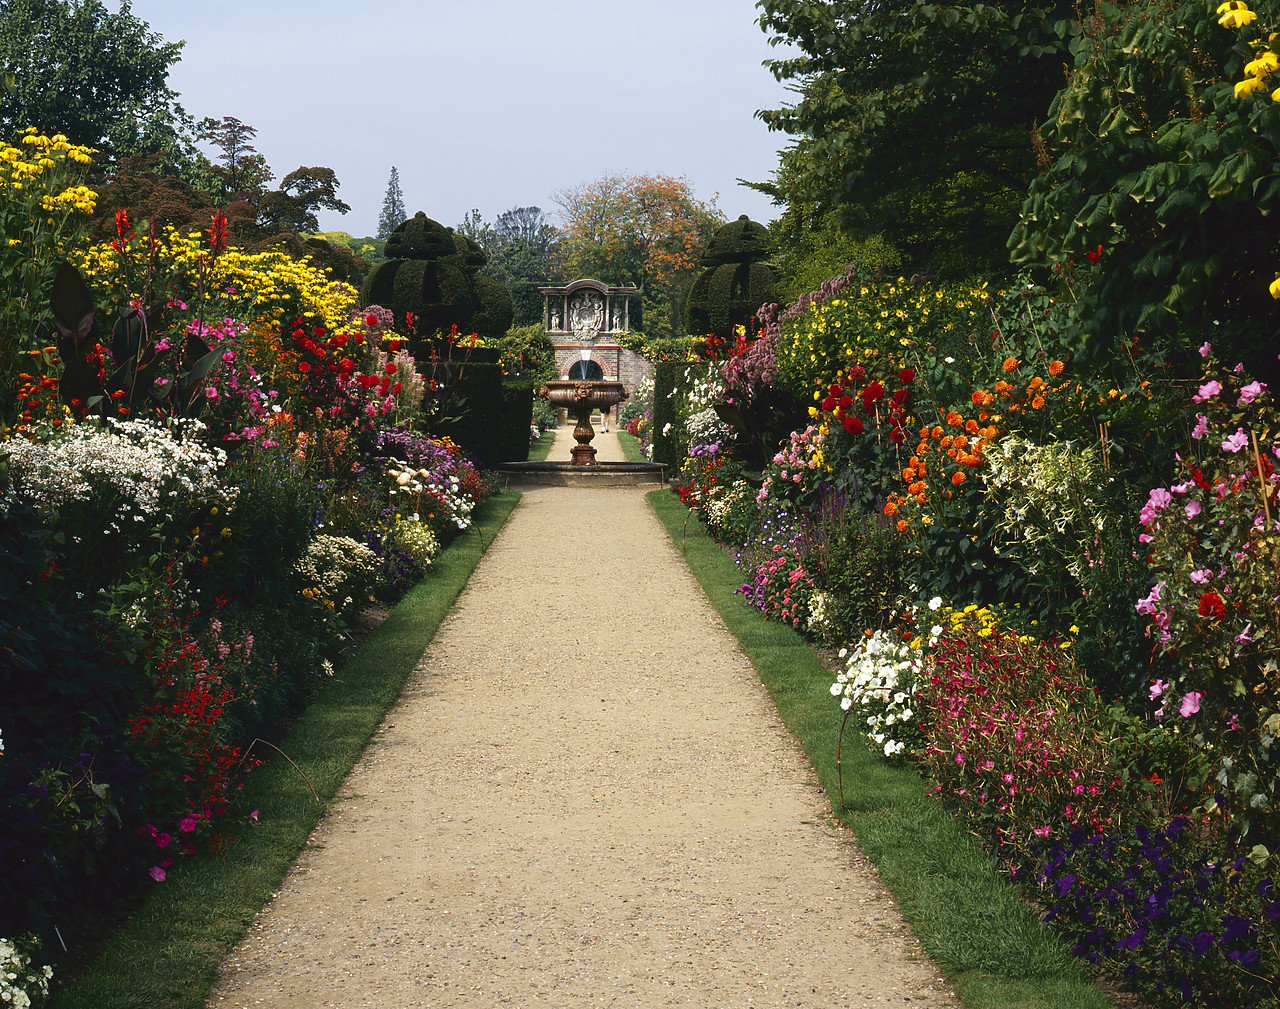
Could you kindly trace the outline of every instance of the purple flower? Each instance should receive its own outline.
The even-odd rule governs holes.
[[[1200,704],[1203,694],[1197,691],[1191,691],[1186,694],[1183,699],[1179,710],[1181,715],[1185,718],[1197,713],[1200,709]]]
[[[1223,441],[1222,446],[1223,449],[1232,453],[1237,453],[1247,445],[1248,437],[1240,427],[1237,432]]]
[[[1219,382],[1215,380],[1211,380],[1200,387],[1196,395],[1192,397],[1193,401],[1199,403],[1204,402],[1218,395],[1221,391],[1221,386]]]
[[[152,866],[149,870],[149,874],[156,882],[163,882],[166,878],[166,873],[164,869],[158,866]]]

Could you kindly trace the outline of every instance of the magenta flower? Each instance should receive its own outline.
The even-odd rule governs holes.
[[[1203,694],[1197,691],[1191,691],[1186,694],[1183,699],[1179,710],[1181,715],[1185,718],[1197,713],[1200,709],[1200,704]]]
[[[171,843],[172,837],[167,833],[158,833],[155,837],[155,846],[159,848],[165,848]]]
[[[193,815],[189,815],[180,821],[179,828],[184,832],[191,832],[195,830],[199,817]]]
[[[149,874],[156,882],[164,882],[166,878],[166,873],[164,869],[158,866],[152,866],[149,870]]]

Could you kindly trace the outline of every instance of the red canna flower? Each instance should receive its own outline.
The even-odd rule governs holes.
[[[217,253],[225,249],[228,241],[227,226],[227,218],[220,210],[210,216],[212,225],[206,232],[209,237],[213,251]]]

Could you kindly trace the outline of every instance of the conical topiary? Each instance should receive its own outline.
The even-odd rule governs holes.
[[[704,269],[691,286],[685,304],[685,331],[694,336],[713,336],[727,340],[732,338],[735,327],[741,325],[751,330],[750,322],[761,305],[775,299],[773,271],[763,262],[769,255],[769,235],[766,228],[744,215],[723,226],[712,237],[699,260]]]

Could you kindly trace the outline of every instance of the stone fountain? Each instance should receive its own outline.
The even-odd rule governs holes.
[[[666,466],[658,463],[599,462],[595,448],[590,444],[595,435],[590,418],[595,409],[611,409],[630,398],[622,382],[608,379],[598,356],[602,352],[606,362],[621,349],[613,340],[629,332],[630,300],[639,294],[635,287],[611,287],[592,279],[579,279],[564,287],[540,288],[544,298],[544,329],[557,348],[563,378],[548,382],[539,395],[555,406],[564,408],[575,418],[574,445],[569,461],[514,462],[501,465],[498,472],[507,478],[508,485],[603,486],[666,482]],[[576,344],[577,361],[560,355],[561,349],[572,355],[571,347]],[[620,358],[612,371],[621,374]],[[596,346],[603,336],[603,347]]]
[[[546,305],[546,326],[548,333],[571,333],[579,348],[581,377],[549,381],[541,394],[552,405],[565,408],[577,418],[573,436],[577,443],[571,452],[571,464],[575,466],[597,466],[596,451],[590,444],[595,434],[589,418],[595,409],[608,410],[629,398],[621,382],[586,378],[595,346],[602,332],[627,332],[628,298],[636,293],[634,288],[610,288],[595,281],[581,280],[562,289],[543,289]]]

